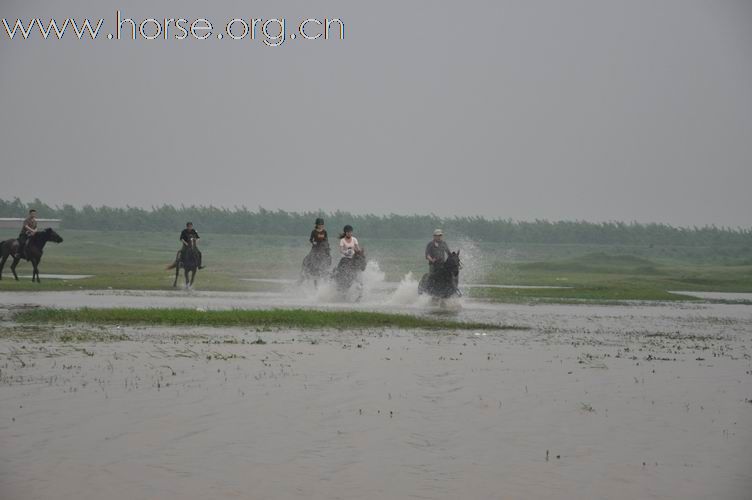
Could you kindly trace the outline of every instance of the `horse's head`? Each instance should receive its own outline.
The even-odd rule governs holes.
[[[62,243],[63,239],[58,233],[51,228],[47,227],[49,228],[44,229],[41,233],[45,241],[51,241],[57,243]]]
[[[189,247],[191,247],[192,248],[196,246],[196,239],[195,237],[191,237],[188,239]]]
[[[444,268],[448,271],[454,276],[458,275],[461,268],[460,251],[453,252],[449,255],[444,263]]]
[[[367,262],[365,251],[363,247],[359,247],[354,251],[353,259],[357,266],[361,271],[365,269]]]

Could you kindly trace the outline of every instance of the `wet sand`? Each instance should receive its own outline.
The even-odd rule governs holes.
[[[369,303],[356,306],[527,325],[532,330],[495,332],[362,331],[358,332],[249,331],[244,329],[98,328],[63,326],[33,332],[9,322],[9,311],[26,303],[62,307],[255,307],[311,305],[307,298],[260,294],[125,292],[1,293],[0,380],[0,499],[127,499],[286,498],[577,499],[750,499],[752,476],[752,306],[716,304],[666,304],[611,306],[494,304],[468,301],[449,314],[420,304]],[[78,333],[98,340],[71,341]],[[324,307],[356,307],[332,302]]]

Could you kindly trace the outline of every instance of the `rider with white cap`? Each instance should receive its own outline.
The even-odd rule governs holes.
[[[446,259],[451,253],[446,242],[443,239],[443,229],[436,229],[433,233],[433,239],[428,244],[425,251],[425,257],[429,264],[429,273],[433,273],[437,266],[443,264]]]

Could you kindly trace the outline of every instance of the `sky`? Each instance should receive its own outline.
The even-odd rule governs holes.
[[[752,2],[691,0],[465,0],[456,3],[421,0],[265,0],[160,0],[0,0],[0,16],[12,26],[16,19],[105,19],[99,39],[79,42],[70,31],[62,40],[43,40],[38,33],[11,41],[0,24],[0,198],[40,199],[51,204],[133,206],[210,204],[215,206],[389,214],[483,215],[491,218],[659,222],[687,226],[711,224],[752,228]],[[147,18],[208,18],[216,25],[210,40],[112,40],[117,10],[138,22]],[[236,17],[269,19],[286,16],[288,37],[279,47],[268,47],[260,40],[216,39],[227,21]],[[302,19],[341,18],[345,27],[345,40],[288,38]]]

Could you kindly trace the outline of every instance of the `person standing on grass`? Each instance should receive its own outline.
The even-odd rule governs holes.
[[[200,238],[193,226],[193,222],[186,222],[186,228],[180,233],[180,240],[182,244],[181,253],[181,259],[185,259],[185,252],[192,246],[191,240],[192,238],[198,257],[198,268],[203,269],[201,252],[197,246],[198,241]]]
[[[23,257],[26,246],[27,240],[37,232],[37,219],[36,221],[37,211],[34,209],[30,209],[27,217],[23,222],[22,228],[18,238],[19,245],[16,257]]]
[[[442,265],[446,259],[451,253],[447,244],[443,239],[443,229],[436,229],[433,233],[433,238],[426,247],[425,253],[425,257],[429,264],[429,274],[433,273],[436,269]]]

